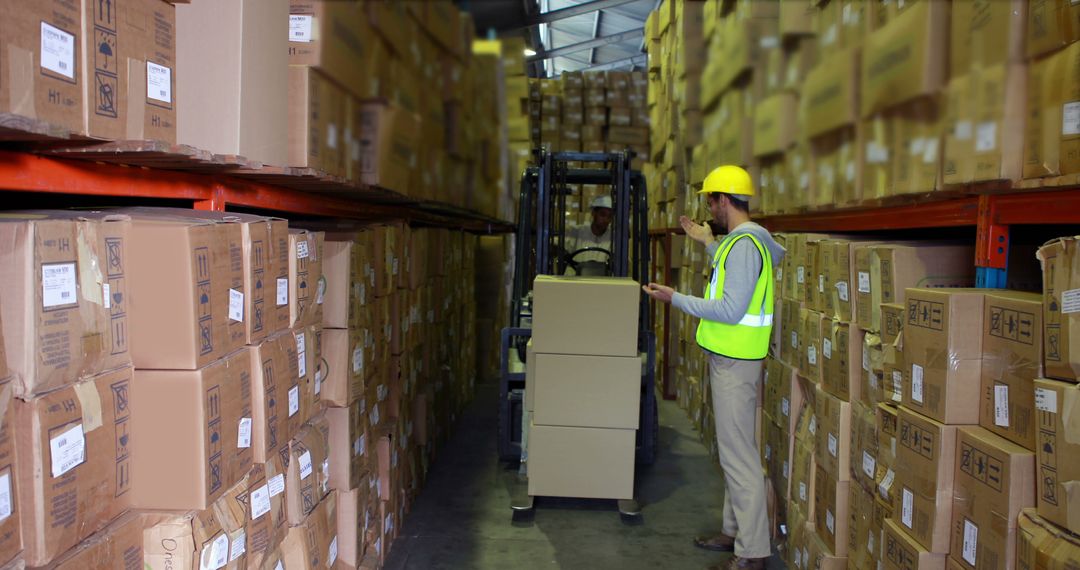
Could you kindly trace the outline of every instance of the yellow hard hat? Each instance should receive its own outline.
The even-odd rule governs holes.
[[[725,165],[712,170],[705,179],[699,194],[723,193],[731,195],[750,197],[754,195],[753,183],[748,172],[740,167],[732,165]]]

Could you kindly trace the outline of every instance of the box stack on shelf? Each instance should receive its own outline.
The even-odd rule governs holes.
[[[5,501],[2,563],[63,568],[113,567],[120,558],[158,569],[210,561],[217,567],[306,567],[315,558],[325,567],[378,568],[426,475],[428,464],[472,392],[476,346],[468,341],[475,327],[475,238],[456,231],[381,224],[328,232],[291,228],[285,219],[174,209],[131,208],[101,212],[42,211],[8,215],[0,227],[7,238],[0,259],[7,290],[24,292],[2,297],[5,404],[11,411],[2,427],[7,461],[0,485]]]

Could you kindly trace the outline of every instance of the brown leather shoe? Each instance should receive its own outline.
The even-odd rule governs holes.
[[[730,570],[765,570],[766,563],[767,558],[743,558],[735,555],[730,561],[727,567]]]
[[[733,552],[735,538],[721,533],[714,537],[698,536],[694,541],[695,546],[707,550],[718,552]]]

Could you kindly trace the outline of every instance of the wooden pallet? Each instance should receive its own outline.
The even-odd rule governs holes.
[[[96,162],[160,169],[210,174],[226,172],[241,168],[249,168],[261,166],[241,156],[215,154],[187,145],[151,140],[126,140],[75,147],[52,149],[42,153],[58,157]]]

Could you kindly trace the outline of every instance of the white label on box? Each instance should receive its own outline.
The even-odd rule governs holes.
[[[303,259],[307,258],[310,254],[308,243],[306,239],[297,241],[297,259]]]
[[[299,472],[302,480],[311,475],[313,469],[310,451],[305,451],[298,457]]]
[[[875,537],[873,531],[868,534],[867,551],[873,554],[875,552],[874,548],[875,544]]]
[[[338,537],[335,535],[330,544],[328,552],[328,557],[327,559],[329,567],[333,567],[334,563],[335,563],[338,556]]]
[[[109,283],[105,283],[102,285],[103,299],[103,305],[105,309],[111,309],[111,288]]]
[[[868,380],[871,387],[875,390],[879,388],[879,383],[878,376],[872,373],[868,376]]]
[[[980,153],[993,151],[996,147],[996,133],[997,123],[993,121],[978,123],[976,130],[975,147],[975,151]]]
[[[838,458],[838,439],[831,431],[828,435],[828,449],[831,455]]]
[[[786,478],[790,478],[790,466],[788,460],[784,460],[783,465],[783,476]]]
[[[251,491],[250,495],[251,509],[251,517],[254,521],[271,510],[271,505],[268,485],[263,485]]]
[[[275,280],[277,285],[276,303],[279,307],[288,304],[288,278],[279,278]]]
[[[329,123],[327,126],[327,147],[331,149],[337,149],[338,145],[338,133],[337,126],[333,123]]]
[[[804,546],[802,549],[802,553],[803,561],[804,565],[809,565],[810,561],[809,553],[808,549]]]
[[[957,140],[969,140],[972,138],[973,130],[973,123],[970,121],[960,121],[955,124],[953,135]]]
[[[823,354],[826,359],[831,359],[832,355],[832,344],[831,339],[823,339]]]
[[[910,529],[913,529],[913,493],[906,488],[902,488],[902,508],[901,517],[902,523]]]
[[[822,43],[824,46],[828,46],[836,42],[837,32],[837,28],[836,24],[832,24],[826,31],[822,36]]]
[[[794,557],[794,565],[801,570],[802,566],[802,554],[800,548],[795,548]]]
[[[371,413],[371,424],[376,427],[380,422],[380,414],[379,409],[377,404],[373,406]]]
[[[923,391],[923,367],[914,363],[912,366],[912,378],[911,397],[914,402],[922,404],[924,400]]]
[[[926,139],[925,147],[922,158],[924,164],[933,164],[937,162],[939,157],[939,138],[932,138]]]
[[[1074,101],[1063,104],[1062,125],[1062,135],[1065,136],[1080,134],[1080,101]]]
[[[824,275],[820,274],[819,273],[818,286],[818,292],[820,293],[824,293],[825,289],[825,280]]]
[[[299,411],[299,385],[294,385],[289,389],[288,396],[288,416],[291,417]]]
[[[305,377],[307,372],[306,367],[306,340],[305,333],[300,333],[296,335],[296,342],[298,365],[298,377]]]
[[[863,453],[863,470],[866,475],[872,479],[874,478],[876,470],[876,459],[871,454],[864,450]]]
[[[1057,414],[1057,393],[1056,391],[1043,388],[1035,388],[1035,406],[1037,410]]]
[[[837,282],[835,286],[838,292],[839,299],[844,302],[849,302],[849,289],[847,281],[841,281]]]
[[[781,403],[781,407],[782,415],[789,418],[790,412],[790,403],[787,397],[783,397]]]
[[[75,36],[71,34],[42,21],[40,38],[41,56],[40,66],[51,71],[75,80]]]
[[[73,304],[77,302],[77,283],[76,266],[75,262],[65,263],[42,264],[42,303],[44,308]]]
[[[807,350],[807,356],[808,362],[812,365],[817,365],[817,353],[815,345],[810,345]]]
[[[312,33],[313,25],[313,16],[309,15],[291,15],[289,17],[289,41],[301,42],[308,43],[313,41]]]
[[[274,570],[284,570],[284,568],[282,563],[279,559],[279,561],[277,561],[275,565]]]
[[[354,441],[353,450],[354,456],[359,456],[365,453],[366,447],[366,436],[367,435],[363,434]]]
[[[211,544],[203,550],[200,562],[200,570],[217,570],[223,567],[228,563],[229,540],[226,534],[222,533],[215,537]]]
[[[252,419],[245,417],[239,420],[237,443],[237,448],[249,448],[251,445],[251,435]]]
[[[856,176],[856,164],[852,161],[845,164],[845,178],[848,183],[854,183]]]
[[[807,486],[805,482],[799,481],[799,494],[800,500],[804,502],[807,501]]]
[[[974,567],[976,564],[976,559],[978,535],[978,527],[965,518],[964,523],[962,557],[969,564]]]
[[[919,137],[911,140],[909,144],[909,151],[910,155],[915,156],[922,156],[925,151],[927,139]]]
[[[60,477],[85,461],[85,440],[82,423],[79,423],[50,439],[51,463],[51,473],[54,478]]]
[[[271,498],[276,496],[284,492],[285,488],[284,474],[278,474],[271,478],[268,483],[269,492]]]
[[[994,408],[994,421],[996,426],[1005,427],[1009,427],[1010,423],[1009,419],[1008,394],[1008,385],[994,385],[994,399],[995,403]]]
[[[798,347],[798,336],[797,332],[793,331],[791,333],[791,344],[792,348],[797,349]]]
[[[775,36],[765,36],[759,39],[759,43],[761,48],[766,50],[775,48],[779,46],[779,37]]]
[[[314,376],[314,393],[317,395],[321,393],[321,387],[323,375],[323,370],[321,366],[316,369]]]
[[[830,534],[835,534],[835,518],[830,509],[826,509],[826,526]]]
[[[148,61],[146,63],[146,78],[147,98],[171,104],[172,102],[171,68]]]
[[[1067,290],[1062,293],[1062,299],[1061,312],[1064,314],[1080,313],[1080,288],[1077,289]]]
[[[13,513],[12,491],[10,473],[6,473],[0,476],[0,521],[6,520]]]
[[[799,178],[799,183],[800,189],[808,189],[809,187],[810,177],[808,172],[803,172]]]
[[[802,284],[805,282],[805,266],[799,266],[796,271],[797,279],[797,283]]]
[[[863,370],[867,371],[871,371],[871,364],[869,352],[870,351],[864,350],[862,356],[862,366]]]
[[[228,314],[230,320],[241,322],[243,321],[244,301],[244,294],[241,292],[234,289],[229,289],[229,305]]]
[[[816,415],[812,415],[809,424],[808,428],[811,434],[816,435],[817,423],[816,419]]]
[[[239,535],[231,542],[229,560],[230,563],[246,553],[246,533],[242,529]]]
[[[893,370],[893,390],[892,399],[897,402],[902,401],[902,373],[898,370]]]
[[[322,462],[321,467],[321,485],[324,492],[327,492],[328,488],[330,474],[329,473],[329,457]]]
[[[879,492],[883,498],[888,499],[888,494],[894,481],[895,474],[891,468],[889,468],[879,485]]]
[[[323,305],[327,284],[325,277],[320,277],[317,283],[316,305]]]
[[[363,351],[362,347],[356,347],[353,352],[352,359],[352,368],[354,373],[359,373],[363,368]]]
[[[858,272],[858,292],[863,293],[869,294],[871,291],[871,286],[870,273],[866,272]]]
[[[771,458],[771,445],[767,443],[765,445],[764,451],[765,459],[768,460]]]

